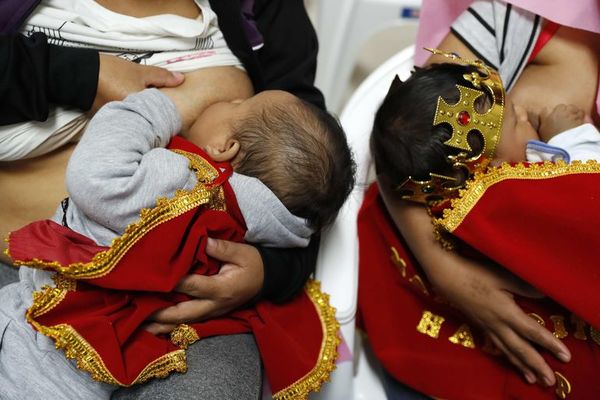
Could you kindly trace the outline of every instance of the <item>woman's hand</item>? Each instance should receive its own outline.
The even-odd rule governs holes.
[[[475,322],[491,339],[494,343],[523,374],[528,383],[540,382],[548,386],[555,385],[555,377],[553,372],[537,350],[533,346],[534,344],[546,349],[562,361],[566,362],[570,360],[570,353],[564,344],[551,333],[526,314],[515,302],[512,293],[528,297],[541,297],[537,291],[515,276],[500,267],[485,265],[466,259],[457,257],[451,264],[446,272],[439,272],[429,277],[436,291]]]
[[[116,100],[121,100],[129,94],[143,90],[149,87],[175,87],[180,85],[184,80],[184,75],[180,73],[174,73],[162,68],[137,64],[115,56],[104,54],[100,54],[99,60],[100,64],[99,68],[98,85],[96,96],[92,107],[92,111],[97,111],[100,107],[108,102]]]
[[[526,380],[531,383],[539,381],[547,385],[555,385],[555,377],[553,372],[533,345],[538,345],[548,350],[564,363],[570,360],[570,352],[563,343],[531,318],[516,304],[511,293],[532,297],[539,297],[539,293],[519,279],[502,268],[482,264],[443,249],[434,237],[430,218],[422,207],[399,200],[388,190],[389,184],[379,182],[384,201],[394,221],[437,292],[466,315],[488,334],[495,344],[524,375]]]
[[[225,314],[247,303],[256,297],[262,288],[264,277],[263,264],[258,250],[251,245],[214,239],[209,239],[207,244],[206,251],[209,256],[224,262],[218,274],[211,276],[196,275],[194,274],[184,277],[179,283],[175,290],[196,298],[162,310],[154,314],[152,318],[154,322],[149,324],[146,329],[154,334],[160,334],[169,333],[178,324],[198,321]]]

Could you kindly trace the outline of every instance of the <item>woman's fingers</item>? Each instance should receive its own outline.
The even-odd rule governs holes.
[[[230,263],[236,265],[244,266],[252,259],[258,258],[262,266],[262,261],[258,252],[253,246],[246,244],[210,238],[207,240],[206,252],[208,255],[224,263]]]
[[[173,306],[157,311],[150,319],[155,322],[176,325],[182,323],[189,323],[205,319],[216,315],[220,311],[223,313],[229,311],[222,309],[215,301],[204,299],[195,299],[179,303]]]
[[[512,352],[494,333],[488,331],[488,334],[494,344],[500,349],[513,365],[519,369],[524,375],[525,379],[528,383],[533,384],[537,382],[536,375],[533,371],[529,368],[515,355]]]
[[[180,280],[175,289],[175,291],[180,292],[199,299],[205,298],[212,299],[216,298],[219,294],[220,289],[218,284],[215,280],[213,276],[209,276],[194,274],[186,276]]]
[[[548,330],[541,325],[533,318],[519,318],[513,320],[513,327],[520,335],[539,346],[546,349],[556,356],[555,357],[564,362],[570,361],[571,357],[570,351],[568,349],[563,343]]]
[[[548,350],[562,361],[567,362],[570,358],[570,353],[568,349],[563,343],[544,327],[539,324],[536,320],[522,311],[511,298],[501,306],[502,313],[497,322],[488,324],[488,328],[496,339],[501,343],[499,347],[507,356],[511,362],[523,372],[528,382],[531,381],[528,372],[533,373],[537,378],[536,380],[550,386],[555,384],[555,377],[554,373],[537,349],[533,345],[539,346]]]
[[[150,333],[155,335],[168,334],[178,325],[172,324],[166,324],[154,322],[144,325],[144,329]]]
[[[552,370],[537,350],[531,344],[527,339],[525,339],[509,327],[504,327],[497,331],[497,335],[500,340],[506,347],[511,355],[515,358],[527,369],[533,372],[537,378],[537,380],[547,386],[551,386],[555,384],[555,377]],[[509,358],[512,363],[519,366],[510,356]]]

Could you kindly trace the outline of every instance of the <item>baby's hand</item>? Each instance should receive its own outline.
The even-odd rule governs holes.
[[[585,115],[584,111],[577,106],[572,104],[567,105],[563,104],[559,104],[550,112],[546,108],[541,112],[540,117],[539,135],[544,142],[548,142],[553,137],[560,133],[583,124]]]

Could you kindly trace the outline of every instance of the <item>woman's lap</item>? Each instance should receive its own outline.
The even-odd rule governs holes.
[[[122,400],[151,399],[155,400],[176,398],[187,399],[217,400],[250,399],[256,400],[260,398],[262,381],[261,364],[256,344],[252,335],[248,334],[239,334],[213,337],[202,339],[187,349],[188,371],[184,374],[174,373],[165,379],[156,379],[145,384],[119,390],[113,395],[112,400]]]
[[[205,338],[187,348],[188,372],[184,374],[174,373],[165,379],[156,379],[148,383],[116,391],[112,398],[118,400],[151,399],[155,400],[176,398],[187,399],[195,398],[204,400],[251,399],[260,399],[262,378],[260,357],[253,336],[249,334],[240,334]],[[0,287],[18,281],[18,270],[7,265],[0,263]]]

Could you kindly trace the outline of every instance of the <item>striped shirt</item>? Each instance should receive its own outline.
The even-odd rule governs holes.
[[[525,67],[539,35],[541,30],[542,20],[540,16],[497,0],[477,0],[455,21],[451,28],[452,32],[480,59],[499,72],[507,91],[511,89]]]

